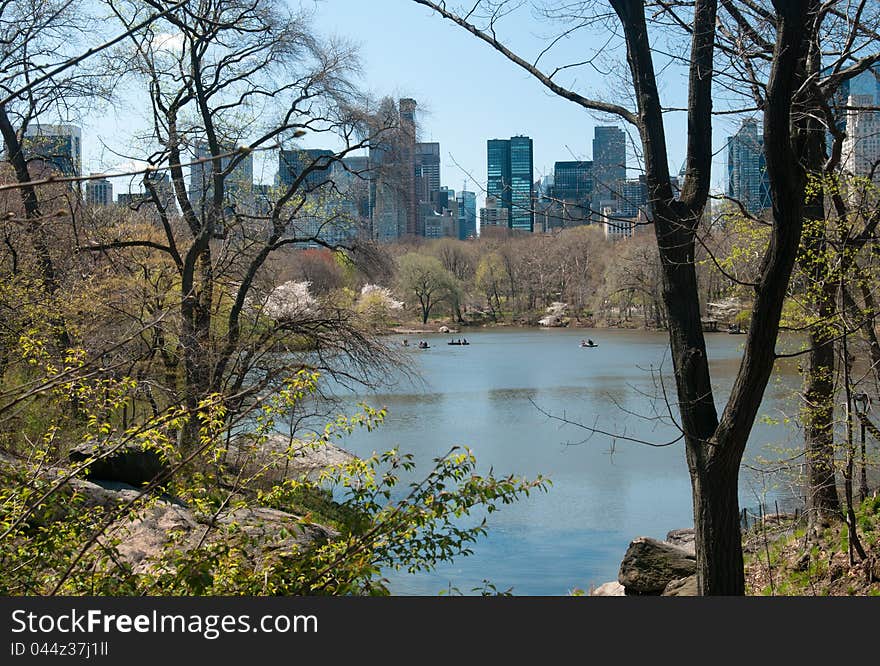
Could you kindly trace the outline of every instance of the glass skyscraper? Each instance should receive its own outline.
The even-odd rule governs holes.
[[[81,142],[81,131],[79,127],[68,125],[50,125],[30,124],[21,145],[27,160],[40,160],[64,176],[69,177],[79,177],[82,171]]]
[[[495,198],[499,208],[510,209],[510,141],[502,139],[489,139],[487,143],[487,167],[488,171],[487,190],[487,197]]]
[[[621,194],[620,189],[622,183],[626,178],[626,137],[624,131],[615,126],[598,126],[594,128],[593,151],[593,212],[601,212],[602,202],[614,200],[619,200]],[[611,208],[618,208],[615,204]]]
[[[470,237],[475,237],[477,232],[476,225],[476,193],[464,190],[455,197],[458,202],[458,225],[459,239],[464,240]]]
[[[500,207],[508,210],[509,228],[532,232],[534,224],[533,201],[533,142],[528,136],[515,136],[508,140],[494,139],[487,141],[487,197],[491,197],[500,202]]]
[[[727,193],[729,197],[740,202],[749,213],[755,214],[771,205],[769,189],[769,181],[766,170],[763,147],[763,138],[758,132],[758,124],[756,120],[749,118],[744,120],[740,129],[728,139],[728,184]]]

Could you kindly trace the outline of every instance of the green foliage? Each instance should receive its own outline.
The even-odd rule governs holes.
[[[273,475],[283,464],[293,465],[305,451],[320,451],[357,428],[378,428],[386,413],[362,405],[359,414],[335,417],[322,431],[265,453],[283,420],[318,390],[320,375],[302,369],[261,405],[238,451],[258,464],[228,467],[230,433],[225,402],[219,394],[204,398],[194,416],[175,409],[130,429],[120,429],[109,417],[138,386],[128,376],[114,381],[76,375],[59,385],[61,392],[73,393],[81,400],[87,441],[132,442],[159,450],[175,472],[161,488],[185,504],[198,523],[191,529],[170,530],[165,544],[136,567],[130,566],[122,546],[131,528],[148,516],[176,510],[155,491],[126,496],[124,502],[95,502],[94,492],[74,479],[91,461],[76,469],[62,464],[51,451],[52,435],[42,439],[26,461],[3,460],[0,471],[0,594],[194,595],[343,594],[388,594],[382,571],[389,568],[417,572],[470,553],[472,545],[487,531],[485,515],[548,485],[546,480],[479,474],[472,451],[456,447],[434,460],[433,467],[421,479],[403,484],[402,475],[413,476],[413,458],[394,449],[364,459],[352,458],[326,467],[318,474]],[[182,460],[173,436],[190,417],[198,421],[198,451]],[[256,524],[246,516],[271,509],[285,512]],[[500,593],[487,582],[481,593]],[[71,368],[83,357],[70,354]]]

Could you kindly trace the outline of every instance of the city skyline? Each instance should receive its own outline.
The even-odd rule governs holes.
[[[419,100],[420,142],[442,142],[441,179],[458,189],[465,179],[482,202],[486,193],[485,139],[495,136],[528,135],[534,140],[534,178],[552,175],[555,162],[593,160],[591,143],[595,126],[619,124],[628,135],[628,155],[631,166],[637,165],[631,144],[632,132],[615,118],[592,114],[565,100],[559,99],[483,44],[416,4],[377,0],[368,4],[351,0],[331,0],[316,6],[314,23],[319,32],[355,42],[360,49],[361,73],[357,80],[373,97],[411,97]],[[124,111],[109,111],[82,125],[87,136],[84,143],[84,172],[112,172],[130,161],[110,153],[132,154],[125,142],[145,126],[141,100],[127,98]],[[504,24],[511,44],[524,52],[536,48],[540,42],[525,17],[510,16]],[[683,113],[671,113],[666,116],[672,173],[677,173],[684,159],[684,142],[671,139],[686,132],[686,119]],[[621,88],[607,78],[589,70],[578,71],[578,80],[598,96],[615,102],[613,90]],[[271,161],[255,156],[255,176],[260,183],[272,183]],[[376,23],[377,16],[393,16],[388,20],[403,30],[383,30],[380,38],[364,28]],[[669,106],[682,106],[685,99],[684,86],[673,79],[668,89]],[[722,190],[726,180],[724,155],[715,155],[713,181]],[[454,95],[441,94],[435,82],[440,74],[452,76],[456,82]],[[732,131],[733,124],[720,117],[716,134],[718,147]],[[325,137],[306,135],[303,147],[324,148]],[[487,81],[492,81],[493,95],[486,97]],[[442,45],[440,49],[425,48],[425,44]]]

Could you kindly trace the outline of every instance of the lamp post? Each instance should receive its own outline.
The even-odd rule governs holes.
[[[864,501],[868,494],[866,465],[866,417],[871,405],[871,400],[867,393],[861,392],[856,394],[852,397],[854,408],[859,418],[860,423],[861,451],[861,465],[859,491],[860,501]]]

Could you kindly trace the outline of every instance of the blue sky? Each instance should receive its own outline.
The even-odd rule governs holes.
[[[314,10],[314,24],[319,34],[343,36],[359,47],[363,70],[362,85],[377,96],[414,97],[419,103],[422,141],[440,141],[443,184],[459,191],[467,178],[469,189],[477,191],[480,206],[486,175],[486,139],[526,134],[534,140],[535,178],[551,172],[555,160],[591,159],[593,130],[596,124],[615,124],[631,132],[621,120],[598,117],[555,95],[483,42],[410,0],[306,0],[305,6]],[[597,67],[565,71],[559,82],[574,83],[578,92],[626,104],[627,81],[604,70],[614,61],[620,69],[625,62],[622,52],[607,41],[611,31],[601,26],[591,33],[583,32],[561,44],[546,62],[549,67],[582,60],[601,45],[603,53]],[[146,120],[136,104],[130,103],[118,111],[109,111],[86,126],[84,133],[84,170],[100,171],[121,160],[102,151],[101,140],[109,144]],[[500,23],[499,37],[530,61],[561,27],[537,20],[527,5]],[[667,137],[673,174],[681,167],[685,148],[685,117],[681,112],[667,115]],[[687,72],[671,66],[663,72],[662,86],[667,106],[683,106]],[[732,133],[736,121],[724,116],[716,120],[716,159],[713,168],[713,182],[720,186],[726,177],[724,137]],[[630,148],[630,168],[638,165]],[[119,180],[115,191],[125,191]],[[658,52],[658,64],[663,65],[663,58]]]

